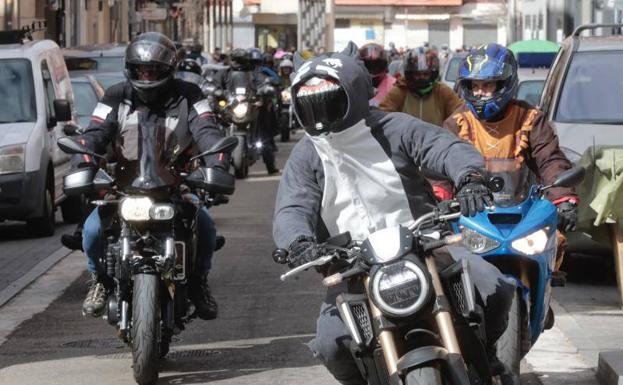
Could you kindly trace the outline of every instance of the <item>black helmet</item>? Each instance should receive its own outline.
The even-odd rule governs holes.
[[[191,59],[187,58],[180,62],[177,69],[179,71],[187,72],[191,72],[197,74],[197,75],[201,75],[202,71],[201,66],[193,59]]]
[[[253,66],[257,66],[262,64],[262,55],[261,51],[257,48],[250,48],[248,49],[248,53],[249,63]]]
[[[427,95],[431,93],[435,82],[439,76],[440,65],[438,56],[436,52],[429,49],[425,46],[408,50],[404,68],[405,78],[408,90],[421,96]]]
[[[247,51],[241,48],[236,48],[231,52],[230,59],[232,63],[232,66],[236,68],[243,68],[247,66],[248,64],[248,55]]]
[[[146,103],[154,101],[160,91],[164,88],[175,73],[177,61],[177,53],[174,43],[163,34],[156,32],[147,32],[136,37],[128,46],[125,52],[125,75],[140,98]]]
[[[262,64],[267,67],[271,67],[271,69],[274,65],[274,59],[272,54],[268,53],[264,53],[262,56]]]

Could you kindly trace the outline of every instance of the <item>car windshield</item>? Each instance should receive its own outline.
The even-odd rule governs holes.
[[[123,57],[97,57],[93,58],[97,63],[97,70],[103,72],[123,72],[125,65]]]
[[[524,81],[520,83],[518,88],[517,95],[516,99],[524,100],[534,106],[538,105],[544,86],[545,80],[531,80],[529,81]]]
[[[554,120],[558,122],[571,123],[623,124],[623,110],[620,105],[623,98],[623,72],[620,68],[620,64],[623,60],[623,51],[611,51],[609,52],[593,52],[577,53],[573,58],[565,79]]]
[[[27,59],[2,59],[0,62],[0,100],[4,101],[0,105],[0,123],[28,122],[32,122],[36,121],[36,110],[34,86],[31,65]]]
[[[72,86],[77,113],[78,117],[89,116],[90,117],[98,102],[97,96],[93,88],[89,83],[83,82],[72,82]]]
[[[448,65],[445,76],[445,80],[448,81],[452,82],[456,82],[458,75],[459,71],[459,67],[463,59],[462,57],[452,57],[448,63]]]

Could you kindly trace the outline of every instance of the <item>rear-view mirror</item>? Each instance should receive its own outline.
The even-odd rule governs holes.
[[[56,99],[53,103],[55,118],[56,122],[64,122],[72,120],[71,107],[70,102],[65,99]]]
[[[576,166],[572,168],[565,171],[559,175],[552,185],[552,187],[573,187],[579,184],[583,181],[585,174],[585,169],[580,166]]]

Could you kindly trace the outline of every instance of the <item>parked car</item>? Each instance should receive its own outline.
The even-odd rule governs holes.
[[[580,36],[583,31],[597,29],[600,25],[585,25],[577,28],[572,35],[563,41],[561,48],[548,75],[540,102],[540,106],[557,132],[561,145],[581,154],[592,144],[612,144],[623,145],[623,109],[621,105],[623,98],[623,72],[620,68],[620,64],[623,60],[623,35],[603,36]]]
[[[70,168],[70,158],[56,146],[57,139],[76,130],[72,113],[73,93],[67,69],[58,45],[51,40],[31,41],[23,43],[21,38],[9,44],[5,41],[0,42],[0,131],[0,219],[27,221],[34,234],[45,236],[53,235],[55,225],[55,208],[60,205],[64,220],[73,223],[82,217],[81,205],[66,197],[62,191],[63,177]]]
[[[518,99],[524,100],[534,106],[538,106],[549,69],[547,68],[518,68],[518,78],[519,82],[516,97]]]
[[[102,98],[105,91],[102,85],[91,75],[84,76],[76,77],[71,78],[72,87],[75,100],[76,112],[79,126],[84,129],[84,128],[88,127],[92,114],[97,104]]]
[[[460,64],[464,60],[468,53],[469,52],[459,52],[453,54],[446,62],[444,66],[441,69],[440,78],[442,82],[454,90],[455,88],[456,81],[458,77]]]
[[[581,34],[586,31],[594,32],[602,27],[604,31],[612,27],[603,25],[584,25],[579,27],[563,42],[545,83],[539,106],[544,111],[550,124],[555,128],[562,148],[572,161],[578,161],[581,154],[594,145],[623,146],[623,72],[620,68],[623,58],[623,35],[599,36]],[[570,240],[569,249],[592,254],[604,254],[611,255],[606,245],[599,245],[576,233]]]
[[[91,75],[103,86],[104,90],[115,84],[125,81],[124,66],[125,45],[110,45],[104,45],[84,46],[68,49],[63,49],[63,55],[69,71],[72,77],[78,76]]]

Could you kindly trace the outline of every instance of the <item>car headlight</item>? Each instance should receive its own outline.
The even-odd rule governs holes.
[[[121,203],[120,210],[122,218],[127,221],[148,221],[150,218],[150,210],[154,204],[152,200],[148,197],[128,197],[123,199]]]
[[[235,117],[238,118],[243,118],[246,116],[248,109],[248,105],[245,101],[244,103],[240,103],[235,107],[234,107],[232,111]]]
[[[371,281],[372,300],[381,311],[391,316],[403,317],[411,315],[418,311],[425,303],[427,298],[429,297],[430,287],[429,281],[423,269],[415,263],[409,260],[402,260],[402,261],[380,267],[374,274]]]
[[[24,172],[24,159],[25,145],[18,145],[16,146],[9,146],[0,148],[0,174],[6,174]]]
[[[499,242],[483,235],[476,231],[466,227],[461,227],[462,242],[463,246],[473,253],[480,254],[485,253],[494,249],[500,246]]]
[[[534,255],[543,252],[547,244],[548,240],[548,233],[549,227],[545,227],[521,238],[514,240],[511,244],[512,248],[524,254],[529,255]]]

